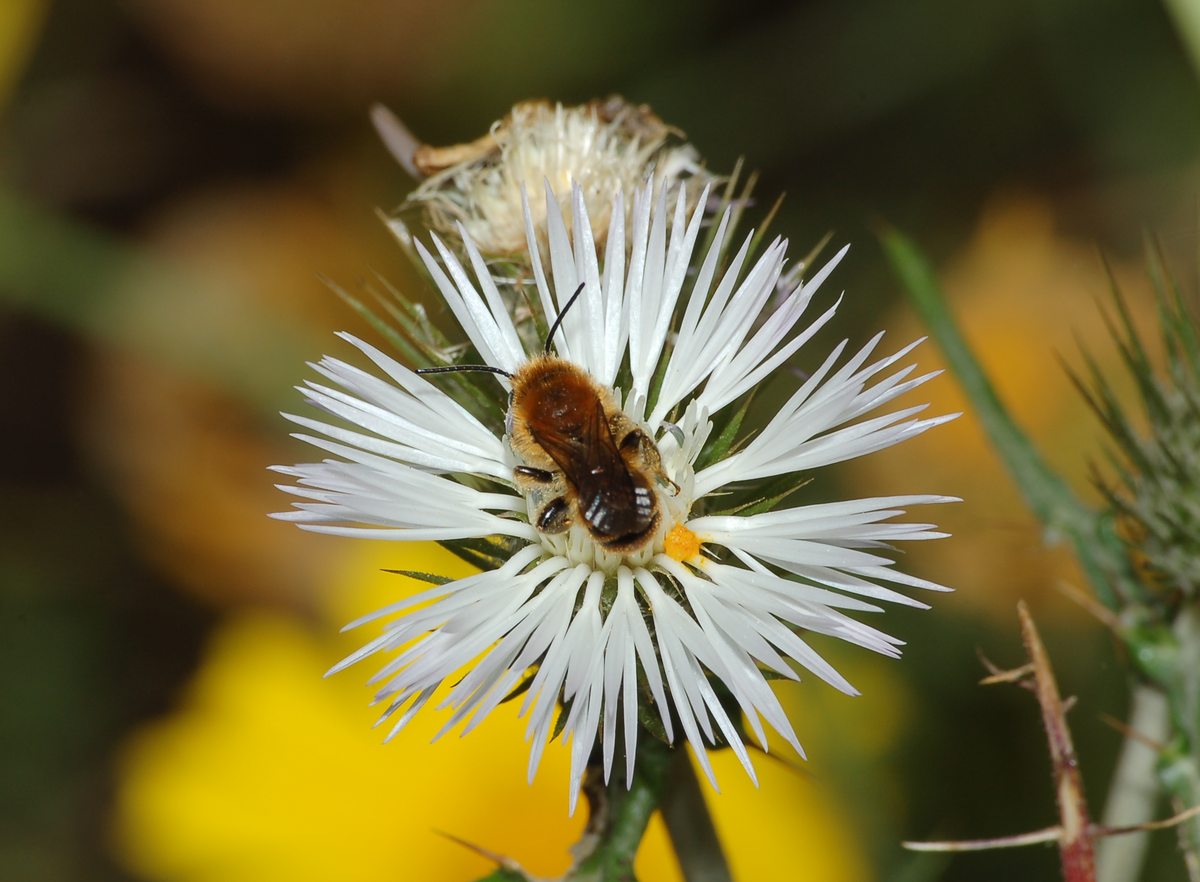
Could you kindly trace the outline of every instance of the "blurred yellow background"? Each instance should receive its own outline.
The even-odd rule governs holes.
[[[501,714],[467,737],[430,743],[436,713],[384,747],[358,672],[320,678],[357,640],[337,627],[408,588],[380,568],[414,565],[404,548],[305,535],[264,515],[285,505],[264,467],[305,457],[277,412],[301,406],[292,388],[344,328],[375,338],[319,281],[324,274],[354,292],[377,271],[409,294],[420,284],[373,213],[397,205],[412,184],[375,140],[365,110],[380,100],[435,145],[472,139],[521,98],[579,101],[619,92],[680,127],[719,173],[742,156],[761,173],[758,211],[787,191],[776,225],[800,255],[828,231],[855,246],[825,294],[848,291],[836,327],[805,348],[801,369],[843,335],[859,341],[882,327],[895,347],[924,332],[902,303],[869,228],[881,216],[915,236],[938,262],[952,305],[1006,400],[1054,465],[1085,495],[1102,437],[1059,362],[1079,365],[1078,344],[1116,365],[1097,307],[1108,294],[1102,252],[1145,323],[1150,320],[1140,254],[1145,230],[1157,235],[1185,288],[1195,291],[1200,97],[1190,35],[1160,6],[1138,0],[954,3],[949,0],[696,3],[413,2],[306,0],[4,0],[0,6],[0,496],[5,501],[0,546],[0,879],[172,882],[474,880],[489,864],[438,831],[511,856],[538,874],[561,873],[585,817],[566,817],[566,759],[554,753],[527,787],[522,724]],[[821,646],[864,694],[852,700],[810,681],[780,689],[811,759],[758,756],[759,791],[723,756],[709,803],[738,882],[1056,879],[1055,857],[1042,849],[942,862],[904,854],[900,839],[1011,833],[1049,825],[1054,813],[1035,709],[1022,693],[980,690],[977,649],[1002,663],[1017,661],[1014,603],[1025,597],[1046,629],[1064,691],[1080,696],[1073,718],[1091,799],[1100,801],[1119,738],[1099,718],[1125,711],[1123,670],[1101,630],[1056,588],[1080,579],[1067,555],[1047,547],[971,416],[909,444],[819,477],[811,496],[946,492],[966,502],[936,513],[956,536],[907,553],[905,568],[958,589],[927,612],[890,612],[881,626],[910,643],[900,663]],[[657,820],[638,858],[642,882],[679,878]],[[1167,832],[1156,835],[1148,879],[1181,880]],[[964,408],[952,377],[927,385],[937,412]],[[941,366],[933,343],[917,351],[923,367]]]

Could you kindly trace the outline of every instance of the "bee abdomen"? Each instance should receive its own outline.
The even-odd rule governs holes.
[[[656,501],[650,488],[635,485],[631,490],[630,499],[621,500],[627,504],[615,504],[608,493],[598,492],[590,496],[582,510],[582,516],[592,534],[601,544],[614,549],[636,543],[654,530],[658,521]]]

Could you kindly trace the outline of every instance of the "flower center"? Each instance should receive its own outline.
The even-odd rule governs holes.
[[[631,548],[615,550],[598,540],[578,517],[573,519],[568,528],[560,532],[539,531],[542,545],[550,555],[565,557],[573,564],[584,564],[597,571],[614,574],[620,566],[638,567],[646,565],[656,555],[665,551],[675,557],[670,548],[686,549],[686,537],[691,537],[697,552],[700,544],[698,537],[683,525],[691,501],[683,499],[683,491],[673,493],[673,488],[656,488],[654,492],[658,511],[658,520],[653,530]],[[536,523],[537,508],[531,498],[526,496],[531,522]]]

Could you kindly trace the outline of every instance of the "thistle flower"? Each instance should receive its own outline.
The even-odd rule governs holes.
[[[933,376],[901,364],[916,343],[878,359],[881,334],[847,357],[845,340],[819,362],[756,434],[742,431],[751,395],[796,354],[834,316],[837,302],[811,318],[812,302],[846,250],[781,299],[773,296],[784,270],[787,242],[777,238],[753,261],[751,235],[727,261],[731,214],[721,217],[705,253],[696,253],[707,199],[648,183],[635,191],[616,190],[604,214],[613,225],[603,247],[593,233],[589,199],[578,184],[569,193],[569,219],[554,188],[546,186],[543,227],[526,202],[523,223],[533,279],[529,296],[545,325],[562,320],[550,342],[558,357],[586,374],[607,409],[606,433],[618,424],[648,440],[658,461],[642,489],[658,518],[632,543],[603,542],[589,512],[576,502],[547,530],[544,493],[519,477],[528,469],[505,396],[539,350],[522,339],[472,233],[463,229],[459,249],[432,235],[433,252],[417,242],[420,257],[488,374],[422,377],[366,342],[341,334],[374,365],[366,371],[329,356],[314,367],[321,376],[300,391],[333,420],[288,417],[307,431],[296,436],[331,454],[323,462],[276,468],[294,480],[295,510],[277,516],[316,532],[373,539],[441,541],[483,569],[453,582],[426,575],[431,587],[349,625],[386,620],[382,633],[333,668],[334,672],[377,655],[383,663],[372,679],[393,735],[430,701],[452,710],[443,730],[475,728],[499,703],[515,695],[528,719],[531,778],[549,739],[561,731],[571,738],[571,806],[589,761],[601,762],[606,781],[621,745],[627,786],[632,780],[640,723],[670,742],[686,738],[711,782],[707,746],[728,744],[753,779],[742,725],[766,751],[765,721],[798,751],[802,749],[768,678],[800,679],[795,665],[850,695],[856,691],[809,643],[808,633],[835,638],[893,657],[902,643],[853,616],[881,611],[880,602],[925,606],[893,587],[945,590],[894,568],[889,543],[942,537],[930,524],[895,521],[910,506],[951,501],[943,496],[920,495],[784,505],[812,470],[890,447],[953,417],[920,418],[924,406],[886,407]]]
[[[459,223],[476,247],[487,257],[509,256],[523,262],[526,257],[526,228],[520,193],[527,182],[547,182],[565,199],[576,183],[583,193],[594,238],[603,244],[609,228],[609,209],[617,192],[631,192],[650,176],[661,186],[684,183],[691,206],[714,177],[705,171],[693,146],[678,141],[679,133],[665,125],[647,106],[634,106],[615,96],[573,107],[531,100],[519,103],[484,136],[471,143],[439,148],[418,144],[408,135],[412,159],[405,164],[424,181],[409,195],[406,205],[422,209],[424,224],[433,230],[456,236]],[[546,229],[546,217],[539,203],[531,207],[535,230]]]

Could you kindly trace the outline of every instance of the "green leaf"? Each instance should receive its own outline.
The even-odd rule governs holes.
[[[732,201],[729,227],[731,231],[739,228],[742,222],[747,207],[751,205],[753,191],[757,184],[759,176],[758,171],[752,171],[748,175],[739,195]],[[752,265],[754,251],[751,247],[747,252],[747,265]],[[728,240],[731,245],[736,241],[736,237],[729,235]]]
[[[344,302],[384,338],[408,364],[415,366],[443,366],[453,363],[446,358],[446,353],[452,348],[428,321],[423,308],[410,302],[384,280],[380,279],[391,295],[390,300],[372,288],[367,289],[379,305],[400,328],[400,331],[374,309],[330,279],[323,278],[324,283]],[[461,375],[448,374],[441,377],[441,381],[448,389],[448,393],[465,406],[478,418],[497,426],[496,414],[503,411],[503,402],[497,397],[489,397],[479,384]]]
[[[383,289],[382,293],[371,286],[371,293],[410,339],[419,347],[428,361],[435,365],[443,365],[451,363],[446,353],[465,348],[462,344],[455,345],[432,323],[423,304],[411,300],[403,294],[382,274],[375,273],[375,279]]]
[[[698,456],[695,468],[698,471],[724,459],[729,453],[737,437],[755,394],[756,389],[752,389],[729,421],[721,430],[717,438],[705,447]]]
[[[774,202],[754,234],[749,248],[747,252],[747,265],[752,267],[754,257],[757,253],[768,231],[784,201],[787,193],[781,193]]]
[[[509,694],[502,699],[501,704],[507,703],[519,697],[527,692],[531,687],[538,669],[535,665],[527,671],[521,681],[511,690]]]
[[[1180,288],[1166,268],[1165,261],[1160,245],[1148,236],[1145,243],[1146,264],[1159,308],[1159,317],[1171,364],[1173,370],[1183,368],[1195,378],[1200,378],[1200,330],[1191,317]]]
[[[721,200],[714,213],[716,217],[720,219],[733,203],[738,180],[741,174],[744,164],[744,159],[739,157],[722,190]],[[708,225],[703,243],[696,253],[701,254],[708,254],[714,243],[719,224],[713,223]],[[725,264],[725,251],[734,238],[733,234],[736,228],[735,220],[731,215],[731,223],[728,228],[726,239],[720,259],[722,268]]]
[[[1144,406],[1152,422],[1157,422],[1169,418],[1169,406],[1155,380],[1155,373],[1147,357],[1139,336],[1133,326],[1123,296],[1115,288],[1112,295],[1121,317],[1121,329],[1117,328],[1102,309],[1101,314],[1107,326],[1110,336],[1116,345],[1126,369],[1136,384]],[[1106,381],[1102,374],[1092,365],[1093,383],[1099,387],[1106,387]],[[1113,409],[1120,410],[1120,406],[1114,402]]]
[[[391,325],[380,317],[378,313],[367,305],[360,299],[351,294],[329,277],[322,276],[321,281],[340,299],[361,317],[409,362],[420,364],[419,351]]]
[[[509,555],[503,553],[497,545],[488,545],[487,540],[469,539],[456,539],[454,540],[439,540],[438,544],[469,564],[482,571],[497,569],[507,560]]]
[[[821,238],[800,261],[800,265],[804,268],[802,272],[801,279],[806,278],[808,269],[815,263],[817,258],[825,249],[832,240],[834,234],[834,230],[828,230]]]
[[[382,571],[387,573],[405,576],[432,585],[442,585],[447,584],[455,580],[451,577],[444,576],[417,571],[398,569],[383,569]]]
[[[645,731],[664,744],[669,744],[670,742],[658,709],[647,701],[643,700],[638,702],[637,714],[639,722]]]
[[[1085,350],[1082,355],[1087,365],[1091,380],[1090,386],[1073,370],[1064,364],[1065,371],[1081,396],[1120,447],[1142,471],[1150,466],[1144,458],[1139,441],[1094,360]]]
[[[572,700],[562,701],[559,707],[557,717],[549,740],[554,740],[558,738],[564,729],[570,714],[570,709],[572,705]]]
[[[519,289],[521,298],[524,302],[532,323],[536,340],[544,347],[549,328],[543,315],[540,303],[535,304],[528,285],[522,285]]]
[[[735,513],[745,517],[774,510],[779,503],[809,483],[813,479],[805,477],[795,477],[795,483],[780,491],[766,497],[762,497],[737,507],[730,514]]]
[[[747,516],[773,510],[777,504],[811,482],[811,478],[793,473],[779,476],[757,489],[764,494],[723,509],[705,512],[714,516],[725,516],[736,515]]]
[[[759,665],[758,668],[760,674],[767,680],[774,680],[788,682],[795,682],[794,678],[786,676],[778,671],[771,668]]]

